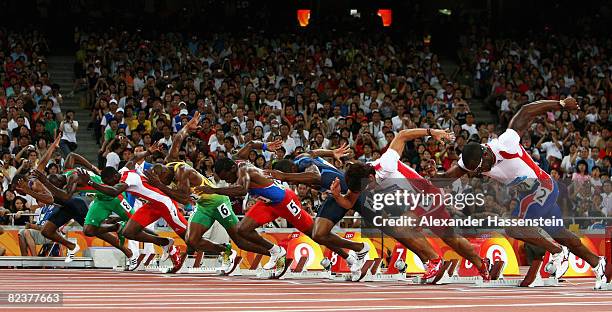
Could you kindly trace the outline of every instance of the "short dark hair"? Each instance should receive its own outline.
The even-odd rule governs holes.
[[[287,173],[292,173],[294,164],[291,160],[286,159],[282,159],[277,161],[272,165],[272,169],[278,170]]]
[[[116,175],[117,171],[114,167],[110,166],[106,166],[108,167],[103,168],[100,175],[102,179],[103,180],[107,180],[113,178],[114,175]]]
[[[234,161],[228,158],[220,158],[222,159],[218,159],[215,163],[215,173],[220,174],[220,173],[225,171],[229,171],[236,165]]]
[[[370,165],[363,163],[354,163],[349,165],[346,171],[345,177],[345,181],[349,190],[353,192],[361,192],[365,187],[368,183],[364,183],[370,174],[375,174],[374,168]]]
[[[475,169],[481,162],[483,154],[482,148],[480,144],[476,142],[470,142],[464,146],[461,157],[462,157],[463,162],[466,169]]]

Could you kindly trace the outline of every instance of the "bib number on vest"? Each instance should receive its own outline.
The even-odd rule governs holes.
[[[290,211],[293,216],[297,216],[300,212],[300,208],[292,199],[291,201],[287,206],[288,210]]]

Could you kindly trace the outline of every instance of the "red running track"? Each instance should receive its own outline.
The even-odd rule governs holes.
[[[167,275],[135,272],[117,272],[106,270],[74,270],[16,269],[12,270],[0,270],[0,291],[60,291],[64,293],[63,306],[0,306],[1,311],[114,311],[144,309],[151,311],[262,311],[310,312],[317,311],[407,311],[411,310],[446,311],[556,311],[612,311],[612,292],[598,292],[593,290],[593,279],[572,279],[558,287],[540,288],[477,288],[466,285],[415,285],[397,282],[355,283],[320,280],[263,280],[245,277],[223,277],[200,274]]]

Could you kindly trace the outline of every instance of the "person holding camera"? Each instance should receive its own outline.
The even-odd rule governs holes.
[[[60,123],[60,131],[62,132],[62,136],[60,142],[60,148],[65,158],[70,152],[77,150],[77,144],[76,133],[78,130],[79,125],[77,120],[74,120],[74,111],[68,110],[65,117],[65,120]]]

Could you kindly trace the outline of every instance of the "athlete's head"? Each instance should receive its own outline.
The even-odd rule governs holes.
[[[349,190],[352,192],[358,193],[364,190],[368,183],[375,179],[375,170],[371,165],[360,162],[356,162],[348,165],[345,175],[345,181]]]
[[[489,172],[494,164],[495,157],[492,151],[486,146],[480,144],[476,142],[470,142],[464,146],[461,157],[466,170],[473,172]]]
[[[215,163],[215,172],[219,177],[221,179],[229,183],[235,183],[238,177],[237,172],[238,168],[235,162],[228,158],[220,158]]]
[[[121,174],[113,167],[109,166],[104,168],[101,172],[101,177],[103,182],[108,185],[114,185],[118,184],[121,178]]]
[[[272,165],[272,169],[281,171],[287,173],[296,173],[298,172],[298,168],[293,161],[286,159],[282,159],[278,161],[277,161]]]
[[[17,187],[21,181],[27,179],[27,176],[23,174],[16,174],[13,178],[9,186],[9,190],[15,191]]]
[[[52,174],[48,176],[48,178],[49,182],[58,188],[62,188],[66,185],[67,181],[67,179],[65,175],[59,174]]]
[[[171,184],[174,179],[174,171],[168,167],[162,164],[157,163],[159,164],[154,164],[151,169],[153,173],[157,175],[161,182],[167,185]]]

